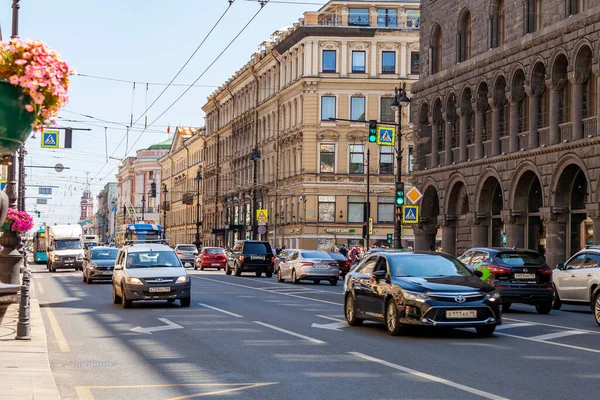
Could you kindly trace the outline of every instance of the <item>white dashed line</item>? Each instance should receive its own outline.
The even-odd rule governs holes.
[[[326,344],[326,342],[316,339],[297,333],[287,330],[259,321],[252,321],[255,323],[262,326],[293,336],[304,339],[312,343],[317,344]]]
[[[231,316],[239,318],[243,318],[243,316],[221,309],[215,307],[202,303],[198,303],[198,305],[223,313]]]

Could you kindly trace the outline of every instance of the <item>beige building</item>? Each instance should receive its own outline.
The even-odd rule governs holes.
[[[204,160],[204,220],[203,231],[205,244],[232,246],[236,239],[258,237],[289,248],[331,248],[335,244],[361,242],[367,196],[367,167],[370,172],[370,214],[374,219],[374,232],[370,243],[384,243],[388,233],[393,233],[394,209],[395,154],[393,148],[368,143],[368,120],[372,119],[393,125],[398,120],[391,106],[395,88],[403,81],[410,86],[419,76],[419,1],[332,1],[315,12],[305,12],[304,17],[288,29],[276,31],[239,71],[209,97],[203,108],[206,114],[206,138]],[[411,174],[412,157],[410,112],[404,108],[402,115],[403,137],[403,175]],[[254,230],[266,233],[253,236],[253,208],[268,210],[268,225]],[[361,120],[365,122],[334,121],[329,118]],[[412,232],[407,230],[404,239],[412,240]],[[367,150],[370,150],[370,166],[367,165]]]
[[[159,189],[166,202],[162,204],[162,213],[160,221],[166,231],[167,239],[170,245],[185,243],[189,244],[196,241],[196,222],[202,222],[203,218],[198,218],[198,204],[202,205],[202,179],[198,182],[197,177],[202,178],[202,170],[204,151],[204,129],[177,127],[169,151],[159,161],[162,171],[162,181]]]

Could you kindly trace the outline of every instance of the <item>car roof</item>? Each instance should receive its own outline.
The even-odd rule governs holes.
[[[471,248],[464,252],[471,251],[484,251],[491,252],[489,251],[502,252],[506,252],[513,251],[524,252],[535,253],[539,254],[537,251],[529,249],[524,248],[502,247],[474,247],[476,248]]]
[[[166,245],[154,243],[141,243],[139,244],[134,244],[127,247],[127,251],[130,253],[146,252],[153,251],[174,251],[173,249]]]
[[[193,244],[176,244],[175,248],[176,247],[181,246],[191,246],[195,247],[195,245]]]

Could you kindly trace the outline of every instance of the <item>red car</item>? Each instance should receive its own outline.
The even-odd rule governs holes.
[[[340,273],[340,276],[343,277],[350,271],[350,263],[349,261],[343,254],[335,252],[328,252],[329,256],[335,260],[338,264]]]
[[[219,247],[204,247],[196,258],[194,264],[194,270],[198,269],[203,270],[206,268],[215,268],[218,270],[225,269],[226,264],[227,260],[226,254],[224,249]]]

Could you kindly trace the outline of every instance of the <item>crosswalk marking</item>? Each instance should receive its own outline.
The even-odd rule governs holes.
[[[515,323],[511,324],[507,324],[501,325],[496,327],[497,330],[508,329],[522,327],[532,326],[537,325],[534,323]]]
[[[530,337],[532,339],[541,341],[545,341],[559,338],[568,336],[585,334],[588,332],[577,330],[569,330],[565,331],[562,331],[546,334]]]

